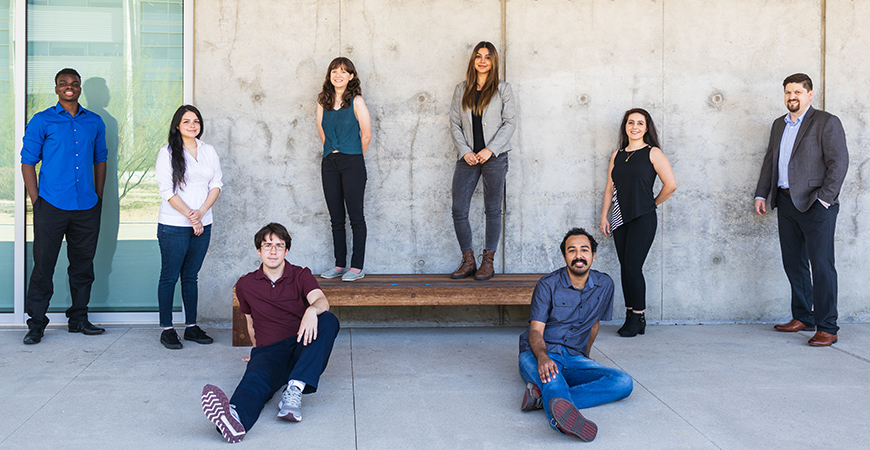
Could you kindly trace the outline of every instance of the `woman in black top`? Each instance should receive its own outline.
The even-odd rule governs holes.
[[[621,279],[626,307],[626,321],[617,332],[623,337],[631,337],[645,333],[645,282],[642,270],[644,262],[654,239],[657,225],[656,208],[671,196],[678,186],[670,163],[660,148],[656,130],[650,114],[643,109],[635,108],[626,112],[622,120],[619,148],[611,155],[600,220],[600,230],[607,236],[612,234],[621,268]],[[653,185],[657,175],[663,185],[657,196],[653,197]]]

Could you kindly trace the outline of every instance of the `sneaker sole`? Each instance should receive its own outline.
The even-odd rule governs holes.
[[[283,407],[283,402],[279,402],[279,410],[277,417],[288,421],[295,422],[301,422],[302,418],[301,414],[297,416],[291,412],[287,412],[287,413],[282,415],[281,411],[280,411]]]
[[[561,398],[554,398],[550,403],[550,412],[558,428],[565,433],[576,437],[586,442],[591,442],[596,437],[598,429],[596,424],[584,418],[571,402]]]
[[[231,443],[235,443],[240,441],[244,438],[245,432],[244,426],[230,414],[229,401],[227,397],[223,391],[214,385],[208,384],[204,386],[201,399],[203,412],[210,421],[216,425],[227,442]]]
[[[359,280],[364,278],[366,276],[363,274],[358,275],[360,276],[356,276],[352,278],[347,278],[342,277],[342,281],[345,282],[351,282]]]
[[[190,341],[205,345],[214,343],[213,339],[206,340],[200,339],[190,339],[186,337],[183,339],[186,341]]]
[[[528,387],[528,384],[525,390],[521,410],[526,412],[533,411],[538,409],[542,409],[542,405],[537,404],[541,401],[539,396],[535,396],[533,390]]]

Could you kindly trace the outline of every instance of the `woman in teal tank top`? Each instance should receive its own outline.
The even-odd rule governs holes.
[[[321,168],[323,190],[330,216],[334,248],[335,266],[320,275],[323,279],[341,277],[343,281],[354,281],[364,277],[363,269],[367,229],[363,209],[365,188],[367,177],[364,158],[371,139],[371,125],[370,116],[361,94],[360,82],[353,64],[348,58],[338,57],[330,63],[321,92],[317,100],[317,126],[323,146],[323,156]],[[351,266],[347,267],[346,222],[345,210],[350,219],[353,239]]]

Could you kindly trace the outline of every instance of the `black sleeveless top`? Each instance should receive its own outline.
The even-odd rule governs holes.
[[[611,177],[618,195],[618,202],[623,222],[626,223],[645,214],[655,211],[656,207],[653,192],[653,187],[657,174],[650,158],[651,145],[627,153],[625,149],[619,150],[614,159],[614,166],[611,173]]]

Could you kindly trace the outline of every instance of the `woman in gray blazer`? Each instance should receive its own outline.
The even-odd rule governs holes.
[[[453,200],[452,215],[456,234],[462,253],[462,261],[458,269],[450,275],[455,279],[465,278],[473,274],[477,280],[488,280],[494,275],[493,260],[501,232],[501,206],[508,167],[508,153],[511,149],[510,140],[516,128],[516,108],[510,84],[499,80],[499,65],[497,49],[490,42],[482,41],[475,46],[467,67],[466,80],[456,86],[450,111],[451,133],[458,155],[453,178]],[[485,246],[480,267],[476,267],[472,244],[472,234],[468,216],[472,196],[481,175],[484,183],[484,206],[486,218]]]

